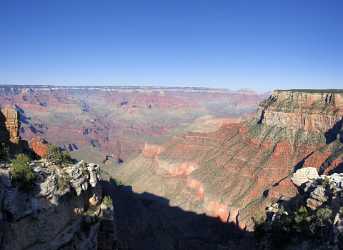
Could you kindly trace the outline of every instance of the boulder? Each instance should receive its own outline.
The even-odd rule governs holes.
[[[306,203],[307,207],[311,208],[313,210],[317,209],[319,207],[325,202],[329,199],[328,198],[325,193],[325,188],[322,186],[318,186],[313,190],[315,191],[311,192],[310,196],[307,200]]]
[[[319,178],[319,176],[316,168],[310,167],[305,167],[307,168],[302,168],[296,171],[291,178],[292,181],[295,185],[299,187],[303,184],[309,181]]]

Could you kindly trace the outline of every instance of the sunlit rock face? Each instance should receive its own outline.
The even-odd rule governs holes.
[[[289,178],[293,171],[303,167],[312,167],[322,172],[334,171],[343,164],[342,129],[343,91],[311,91],[274,91],[271,96],[261,103],[255,117],[239,123],[225,123],[219,130],[207,133],[191,132],[176,137],[159,147],[145,147],[142,154],[116,171],[114,176],[128,185],[132,185],[134,190],[140,192],[146,191],[168,198],[171,204],[189,210],[219,218],[223,221],[232,221],[236,223],[242,228],[252,229],[251,217],[260,215],[269,203],[283,197],[291,197],[297,194],[297,189]]]
[[[44,140],[43,139],[34,137],[35,138],[32,138],[30,142],[30,146],[34,152],[36,154],[40,157],[46,157],[48,152],[48,143]]]
[[[287,91],[279,90],[273,92],[273,94],[265,101],[261,103],[258,113],[259,122],[268,126],[274,126],[284,128],[295,131],[302,130],[306,132],[324,133],[333,127],[338,121],[342,119],[343,111],[343,92],[331,92],[329,91],[315,92]]]
[[[9,106],[6,106],[1,109],[1,112],[0,117],[2,125],[1,132],[1,136],[0,140],[3,141],[9,140],[11,143],[18,144],[20,139],[19,136],[19,130],[20,126],[19,115],[17,111],[13,108]]]

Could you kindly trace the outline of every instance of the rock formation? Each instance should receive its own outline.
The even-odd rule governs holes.
[[[99,169],[98,165],[81,162],[73,165],[59,166],[45,160],[31,161],[29,166],[35,174],[35,180],[32,191],[26,192],[19,190],[11,183],[10,164],[4,162],[0,166],[0,247],[5,250],[38,249],[47,250],[60,249],[68,250],[73,249],[115,249],[115,230],[113,220],[113,210],[112,201],[103,197],[101,188],[99,184]],[[104,234],[108,235],[108,240],[100,237]],[[107,231],[103,228],[106,223]],[[101,238],[101,244],[97,240]]]
[[[323,175],[313,178],[312,169],[306,172],[309,173],[308,180],[300,185],[297,181],[293,183],[299,188],[299,194],[294,198],[287,200],[280,200],[268,207],[265,221],[257,223],[255,232],[259,245],[259,249],[274,249],[278,248],[289,249],[341,249],[343,245],[343,174],[336,173],[329,175]],[[300,170],[293,174],[296,175]]]
[[[19,136],[19,129],[20,125],[19,116],[18,112],[14,109],[8,106],[5,106],[7,107],[1,109],[1,114],[4,125],[8,135],[0,139],[3,141],[9,139],[11,143],[18,144],[20,139]],[[5,132],[2,128],[2,133],[4,136]]]
[[[275,126],[281,128],[287,128],[287,130],[296,132],[300,130],[310,133],[321,133],[323,134],[335,126],[336,123],[342,119],[343,113],[343,92],[324,90],[313,91],[281,90],[277,90],[265,101],[261,103],[258,113],[259,118],[259,122],[268,126]]]

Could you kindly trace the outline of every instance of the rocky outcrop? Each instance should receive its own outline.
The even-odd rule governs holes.
[[[56,165],[46,160],[31,161],[30,165],[35,175],[33,190],[26,192],[20,190],[12,184],[9,168],[10,164],[3,163],[0,168],[0,245],[3,250],[16,250],[27,249],[31,250],[40,249],[45,250],[61,249],[65,250],[76,249],[115,249],[115,225],[113,221],[113,211],[112,200],[103,197],[101,187],[99,183],[100,177],[98,165],[81,162],[64,166]],[[110,239],[104,239],[98,236],[105,233]],[[103,241],[98,245],[98,239]],[[105,231],[103,224],[107,225]],[[104,243],[107,247],[101,247]],[[111,225],[113,229],[108,229]]]
[[[299,187],[300,186],[305,183],[314,179],[317,179],[319,176],[316,168],[310,167],[305,167],[307,168],[302,168],[296,171],[293,175],[291,179],[294,184]]]
[[[4,135],[0,139],[3,141],[7,141],[8,140],[14,144],[18,144],[20,139],[19,136],[19,131],[20,125],[19,116],[18,112],[14,109],[8,106],[7,106],[1,109],[1,123],[4,123],[4,128],[2,128],[2,131],[5,127],[7,134],[3,132],[0,134]]]
[[[289,200],[280,200],[267,208],[266,221],[256,224],[256,234],[260,249],[274,249],[278,248],[289,249],[341,249],[343,245],[343,212],[342,208],[343,204],[343,174],[321,175],[313,179],[314,175],[309,172],[308,181],[299,186],[299,194],[295,197]]]

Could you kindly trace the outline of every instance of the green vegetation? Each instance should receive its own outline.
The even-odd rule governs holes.
[[[292,213],[285,213],[285,211],[281,209],[273,221],[255,220],[255,231],[254,233],[257,240],[266,239],[271,243],[273,249],[280,249],[284,248],[290,244],[306,240],[315,241],[325,241],[328,235],[332,235],[333,211],[328,207],[319,208],[313,211],[303,206],[301,206]]]
[[[12,179],[12,180],[21,190],[25,191],[29,191],[32,189],[34,180],[35,180],[35,176],[32,169],[29,165],[30,159],[27,155],[23,154],[18,154],[14,160],[12,160],[11,169],[10,168]]]
[[[60,176],[59,177],[57,181],[59,191],[60,190],[66,190],[64,189],[68,188],[70,180],[70,177],[66,174],[64,174]]]
[[[124,186],[124,183],[119,180],[112,178],[110,178],[110,183],[117,187],[122,186]]]
[[[106,195],[106,197],[105,195],[102,202],[108,207],[112,206],[113,202],[111,197]]]
[[[71,163],[73,162],[73,160],[69,153],[63,150],[59,147],[55,145],[50,144],[48,147],[47,159],[53,163],[61,165]]]

